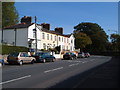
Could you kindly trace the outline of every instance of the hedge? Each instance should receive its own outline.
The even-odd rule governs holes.
[[[0,45],[1,49],[2,48],[1,52],[0,53],[1,54],[3,55],[12,53],[13,52],[28,52],[29,49],[25,47],[15,46],[2,45]],[[3,47],[1,47],[1,46],[2,46]]]

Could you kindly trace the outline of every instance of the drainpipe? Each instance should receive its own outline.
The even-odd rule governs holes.
[[[17,32],[16,28],[14,29],[15,33],[15,45],[16,47],[17,36]]]

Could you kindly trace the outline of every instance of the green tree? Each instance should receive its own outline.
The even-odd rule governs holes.
[[[16,24],[18,23],[19,16],[17,11],[14,5],[16,3],[12,2],[2,2],[2,27],[4,27]]]
[[[91,51],[98,52],[102,51],[100,52],[106,51],[106,47],[105,46],[108,41],[108,37],[105,32],[98,24],[94,23],[91,23],[87,22],[85,23],[81,23],[74,27],[75,30],[74,31],[75,33],[79,33],[80,32],[85,33],[91,38],[92,42],[91,46],[90,44],[89,47],[90,48],[86,47]]]
[[[112,51],[117,52],[119,52],[120,50],[120,35],[116,34],[111,34],[110,39],[111,39],[112,47],[111,46],[112,50]]]
[[[83,50],[86,46],[87,45],[92,44],[92,42],[89,36],[88,36],[84,33],[74,33],[75,41],[75,45],[76,47],[74,48],[79,49],[80,48],[82,52]]]

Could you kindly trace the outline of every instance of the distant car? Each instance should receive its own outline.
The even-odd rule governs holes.
[[[4,64],[4,59],[0,59],[0,66],[3,66]]]
[[[90,57],[90,54],[89,53],[85,53],[85,57]]]
[[[48,52],[36,52],[38,53],[34,53],[36,54],[32,56],[36,58],[36,62],[44,62],[42,63],[49,62],[53,62],[57,59],[55,57]]]
[[[22,65],[24,63],[31,63],[32,64],[37,60],[33,57],[29,56],[27,52],[17,52],[9,54],[7,58],[7,62],[10,64],[17,64]]]
[[[78,58],[84,58],[85,57],[85,53],[83,52],[79,52],[78,54]]]
[[[72,60],[78,58],[75,56],[77,55],[71,52],[68,52],[63,55],[63,59],[71,59]]]

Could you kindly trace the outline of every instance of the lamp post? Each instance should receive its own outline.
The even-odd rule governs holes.
[[[36,25],[37,17],[35,15],[35,43],[36,41],[35,48],[35,52],[37,52],[37,34]]]
[[[112,31],[116,33],[117,35],[118,33],[118,31],[116,30],[110,30],[110,29],[107,31]]]

